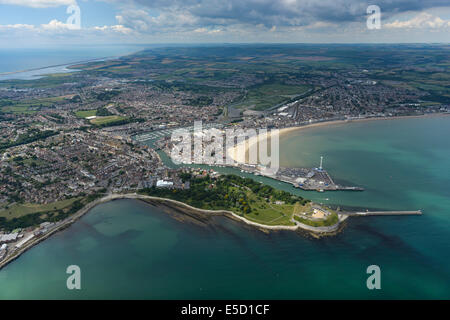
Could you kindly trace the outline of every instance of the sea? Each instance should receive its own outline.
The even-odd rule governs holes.
[[[423,210],[423,216],[394,216],[350,217],[339,235],[317,239],[308,235],[289,231],[263,232],[224,217],[217,217],[207,226],[176,220],[162,209],[136,200],[118,200],[97,206],[70,227],[35,246],[0,271],[0,299],[314,299],[450,299],[450,116],[432,117],[356,122],[311,128],[288,133],[280,138],[280,159],[283,166],[319,166],[320,155],[324,157],[323,167],[339,182],[364,187],[364,192],[331,192],[301,191],[288,184],[262,177],[253,177],[260,181],[328,205],[381,210]],[[67,268],[75,264],[81,269],[81,290],[67,289]],[[380,267],[380,289],[369,289],[367,268],[373,265]],[[222,171],[251,176],[229,168],[217,168]]]
[[[13,79],[20,80],[31,80],[36,79],[46,74],[71,72],[75,71],[66,67],[77,63],[100,59],[109,59],[133,53],[145,49],[145,46],[137,45],[99,45],[86,47],[80,46],[72,46],[64,48],[60,47],[50,48],[0,48],[0,81]]]

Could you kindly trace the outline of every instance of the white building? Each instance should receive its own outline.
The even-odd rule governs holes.
[[[11,242],[16,240],[18,236],[18,233],[12,233],[8,234],[0,235],[0,243],[4,243]]]
[[[23,245],[34,237],[34,234],[30,234],[27,236],[14,246],[17,248],[21,248]]]
[[[169,187],[173,186],[173,182],[162,180],[157,180],[156,186],[159,187]]]

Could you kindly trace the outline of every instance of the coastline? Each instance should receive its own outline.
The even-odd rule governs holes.
[[[405,116],[381,117],[361,118],[341,120],[332,120],[307,124],[303,125],[288,127],[279,129],[278,136],[281,137],[286,135],[291,132],[318,127],[345,124],[355,122],[362,122],[386,120],[395,120],[408,119],[432,117],[437,117],[450,116],[450,113],[429,113],[431,114],[415,115]],[[248,163],[246,156],[250,148],[256,144],[264,142],[267,138],[271,138],[272,134],[272,131],[268,131],[267,135],[258,134],[249,138],[242,142],[231,147],[226,150],[226,156],[229,157],[238,164],[244,164]]]
[[[245,224],[256,228],[263,231],[277,230],[298,231],[305,231],[310,233],[317,238],[321,235],[334,235],[339,229],[341,223],[347,219],[348,215],[342,215],[336,224],[328,227],[313,227],[297,222],[295,226],[272,225],[266,225],[255,222],[227,210],[210,210],[197,208],[176,200],[165,198],[137,194],[132,193],[130,194],[111,194],[95,200],[89,203],[58,226],[44,235],[31,241],[26,244],[12,255],[0,262],[0,271],[4,267],[18,258],[24,253],[36,245],[50,237],[54,234],[67,228],[95,207],[103,203],[120,199],[150,200],[162,203],[169,203],[181,209],[188,209],[200,213],[205,213],[211,215],[221,215],[236,221],[244,222]]]
[[[328,227],[314,227],[303,224],[297,221],[295,226],[274,226],[261,224],[250,220],[227,210],[211,210],[196,208],[182,202],[172,199],[149,196],[134,193],[130,194],[111,194],[86,204],[83,208],[64,221],[58,226],[44,235],[31,241],[26,244],[12,255],[0,262],[0,270],[5,266],[16,259],[29,249],[58,232],[63,230],[79,219],[97,205],[107,202],[120,199],[151,200],[162,203],[169,203],[174,205],[182,210],[183,208],[212,215],[222,215],[234,220],[239,221],[263,231],[277,230],[300,231],[305,231],[314,237],[319,237],[322,235],[335,235],[340,229],[341,223],[347,219],[349,215],[340,215],[339,220],[336,224]],[[387,117],[380,117],[356,119],[327,121],[309,124],[301,126],[283,128],[279,130],[279,135],[284,135],[290,132],[316,127],[343,124],[351,122],[406,119],[413,118],[434,117],[449,116],[450,113],[439,113],[435,114],[429,114],[409,116]],[[246,154],[251,144],[257,143],[259,139],[265,140],[268,137],[259,137],[260,134],[242,142],[246,144],[245,152]],[[237,145],[227,150],[227,154],[232,151],[236,152],[238,146]],[[270,131],[268,135],[270,138]]]
[[[91,62],[102,61],[116,58],[115,56],[113,57],[109,57],[95,58],[91,59],[72,62],[60,64],[41,67],[38,67],[20,70],[6,72],[2,72],[1,71],[0,76],[4,76],[22,73],[30,72],[39,71],[47,69],[60,67],[64,67],[68,69],[68,72],[75,71],[76,71],[76,66],[80,64],[90,63]]]

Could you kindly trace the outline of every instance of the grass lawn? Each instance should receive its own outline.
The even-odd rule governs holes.
[[[110,116],[98,117],[94,119],[90,120],[91,124],[98,125],[106,125],[117,121],[126,119],[126,117],[114,115],[112,116]]]
[[[307,203],[306,205],[301,205],[298,201],[295,205],[268,203],[263,199],[255,197],[250,191],[247,196],[255,201],[251,204],[252,212],[244,215],[245,218],[258,223],[269,225],[289,225],[287,226],[295,225],[291,220],[294,214],[311,216],[313,212],[313,208],[311,203]],[[332,214],[324,220],[314,221],[295,215],[294,219],[302,223],[316,227],[323,226],[330,226],[338,222],[338,214],[328,208],[326,209],[332,212]]]
[[[63,200],[48,204],[29,204],[31,203],[23,204],[15,204],[11,206],[7,209],[0,210],[0,217],[4,217],[10,220],[10,219],[19,217],[34,213],[51,211],[63,209],[71,205],[75,201],[82,198],[73,198],[71,199]]]
[[[288,209],[284,215],[279,212],[279,211],[271,209],[258,209],[253,211],[249,214],[246,214],[243,216],[249,220],[262,224],[269,225],[286,225],[291,226],[295,225],[291,220],[292,213]]]
[[[294,206],[293,213],[302,215],[304,214],[310,216],[313,214],[313,210],[312,203],[308,203],[304,205],[297,204]]]
[[[95,109],[93,110],[82,110],[75,112],[75,115],[79,118],[85,118],[93,116],[96,116],[97,112],[97,110]]]
[[[273,225],[294,225],[294,223],[290,221],[293,213],[294,205],[282,204],[269,203],[264,199],[255,195],[252,191],[248,191],[247,194],[252,210],[250,213],[244,215],[244,217],[248,219],[262,224]]]
[[[296,215],[293,218],[301,223],[315,227],[317,227],[330,226],[335,224],[339,221],[338,214],[334,212],[333,213],[326,218],[327,219],[315,221],[303,218]]]

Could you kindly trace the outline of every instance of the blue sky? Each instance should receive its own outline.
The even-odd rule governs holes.
[[[47,23],[53,19],[57,19],[65,22],[69,15],[66,13],[67,5],[61,5],[53,7],[39,8],[28,6],[8,4],[2,4],[0,0],[0,24],[5,25],[12,24],[27,24],[38,25]],[[118,11],[111,3],[95,1],[77,1],[83,15],[84,27],[92,27],[98,25],[111,25],[116,23],[115,15]],[[15,1],[7,1],[12,3]],[[67,1],[69,4],[71,1]]]
[[[351,0],[160,0],[0,0],[0,44],[2,48],[102,44],[168,43],[263,42],[293,43],[304,42],[319,43],[336,42],[348,43],[431,42],[450,42],[450,0],[375,0],[370,2]],[[381,29],[368,29],[366,22],[368,15],[366,11],[369,5],[378,5],[381,11]],[[66,11],[71,4],[80,8],[80,28],[73,27],[67,20],[70,15]]]

